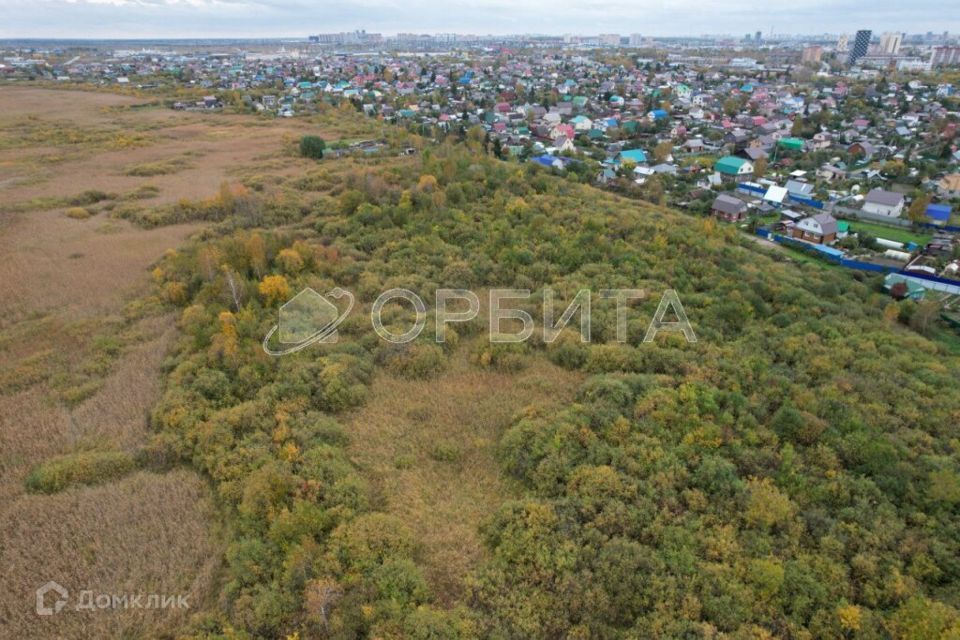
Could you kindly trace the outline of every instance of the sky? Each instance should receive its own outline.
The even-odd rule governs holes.
[[[749,32],[804,34],[847,33],[860,29],[914,33],[960,31],[960,11],[946,9],[954,0],[767,0],[761,4],[754,0],[475,0],[452,2],[444,0],[45,0],[0,0],[0,38],[111,38],[302,37],[311,34],[363,29],[388,36],[400,32],[431,33],[512,34],[520,33],[559,34],[637,33],[653,36],[695,36],[708,33],[740,36]]]

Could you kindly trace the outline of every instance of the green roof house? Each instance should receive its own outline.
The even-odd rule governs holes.
[[[754,168],[752,163],[745,159],[733,156],[726,156],[721,158],[715,163],[714,168],[722,177],[733,179],[750,177],[753,174]]]
[[[787,137],[779,140],[778,143],[781,147],[794,151],[802,151],[804,147],[804,143],[802,139],[794,137]]]

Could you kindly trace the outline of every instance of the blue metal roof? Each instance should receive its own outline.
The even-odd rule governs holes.
[[[945,222],[949,220],[951,213],[951,208],[949,205],[941,204],[930,204],[927,206],[926,213],[927,217],[936,220]]]
[[[646,162],[647,158],[645,152],[641,149],[635,149],[631,150],[625,150],[620,152],[620,159],[632,161],[638,163]]]

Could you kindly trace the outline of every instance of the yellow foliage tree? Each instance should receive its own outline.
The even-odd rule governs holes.
[[[433,175],[425,174],[420,177],[418,182],[417,189],[422,192],[432,192],[438,187],[437,179]]]
[[[261,278],[267,267],[266,249],[264,241],[261,235],[253,232],[245,242],[245,248],[250,265],[255,275]]]
[[[286,274],[295,274],[302,270],[304,266],[304,261],[300,254],[295,250],[291,248],[287,248],[280,251],[277,257],[277,262]]]
[[[848,605],[837,608],[837,614],[841,628],[847,631],[858,631],[861,627],[862,622],[861,617],[861,609],[855,605]]]
[[[228,311],[224,311],[219,314],[220,330],[213,338],[211,348],[214,353],[226,359],[234,359],[238,353],[239,345],[238,335],[236,325],[236,319],[233,313]]]
[[[290,296],[290,287],[285,277],[281,275],[270,275],[263,278],[258,286],[258,290],[264,301],[267,306],[272,306],[287,300]]]
[[[752,477],[748,482],[749,496],[745,516],[748,523],[767,527],[771,527],[784,524],[792,518],[794,513],[794,506],[789,497],[780,491],[769,478],[758,479]]]

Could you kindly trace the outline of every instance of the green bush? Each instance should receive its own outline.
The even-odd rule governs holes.
[[[528,344],[524,342],[481,342],[473,354],[473,361],[484,368],[491,368],[504,372],[515,372],[524,368],[527,364],[526,355],[529,350]]]
[[[547,353],[548,357],[553,363],[570,370],[580,369],[587,361],[589,354],[588,346],[580,340],[579,335],[569,332],[565,332],[558,337],[557,340],[547,345]]]
[[[441,348],[433,344],[412,344],[394,345],[390,344],[384,347],[381,358],[386,368],[396,375],[410,379],[429,379],[436,378],[444,369],[446,365],[446,359]]]
[[[91,485],[103,483],[121,477],[135,468],[134,458],[129,453],[118,451],[84,451],[56,457],[43,463],[30,472],[25,481],[28,490],[43,493],[55,493],[74,485]]]
[[[301,138],[299,147],[301,156],[316,159],[322,159],[326,146],[325,142],[321,137],[313,135],[306,135]]]

